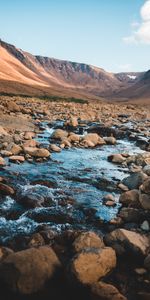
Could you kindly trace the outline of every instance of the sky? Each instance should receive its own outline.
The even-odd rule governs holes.
[[[145,71],[150,69],[150,0],[55,0],[6,0],[0,2],[0,38],[5,41],[33,54],[91,64],[111,72],[134,71]]]

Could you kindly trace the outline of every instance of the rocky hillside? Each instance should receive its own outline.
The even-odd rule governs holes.
[[[14,46],[0,40],[0,92],[14,93],[33,94],[39,95],[46,94],[60,94],[65,96],[84,97],[89,98],[110,97],[118,95],[118,94],[124,97],[130,96],[128,90],[134,94],[134,87],[141,85],[145,87],[145,83],[141,83],[146,74],[140,73],[125,73],[115,74],[107,72],[105,70],[90,65],[51,58],[39,56],[35,56],[19,49]]]

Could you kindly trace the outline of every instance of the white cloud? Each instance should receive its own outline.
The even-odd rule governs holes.
[[[141,8],[140,12],[141,18],[141,22],[138,24],[137,22],[133,22],[131,25],[132,29],[132,32],[130,36],[122,38],[125,43],[131,44],[135,43],[136,44],[141,43],[146,44],[150,44],[150,0],[146,0],[146,1],[142,7]],[[135,27],[135,30],[133,30],[134,29]]]

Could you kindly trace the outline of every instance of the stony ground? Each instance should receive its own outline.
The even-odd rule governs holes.
[[[92,148],[107,144],[115,145],[117,139],[124,137],[135,141],[140,148],[145,151],[141,154],[131,156],[127,153],[112,154],[107,159],[113,163],[124,166],[129,169],[130,175],[116,186],[120,189],[120,201],[122,205],[116,218],[105,224],[99,224],[104,230],[104,236],[92,231],[68,230],[59,234],[48,228],[35,233],[31,236],[19,240],[16,248],[16,242],[8,247],[1,245],[0,250],[0,291],[4,299],[77,299],[92,299],[121,300],[125,299],[134,300],[150,300],[150,143],[150,107],[127,104],[82,103],[50,102],[39,99],[32,99],[6,96],[0,98],[0,164],[1,170],[5,170],[5,166],[10,162],[21,163],[25,161],[40,163],[49,159],[53,151],[60,152],[64,148],[79,147]],[[34,138],[37,133],[42,132],[41,122],[46,121],[50,123],[56,120],[64,120],[64,127],[54,131],[49,149],[42,147]],[[0,195],[15,195],[15,187],[10,184],[7,177],[3,176],[0,179]],[[40,197],[35,198],[26,196],[26,198],[20,199],[21,205],[28,204],[28,207],[39,207],[44,205]],[[87,123],[93,123],[88,133],[82,138],[75,132],[75,128],[80,127],[81,131]],[[104,200],[105,204],[109,206],[115,205],[115,200],[111,194],[107,194]],[[129,123],[128,128],[123,124]]]

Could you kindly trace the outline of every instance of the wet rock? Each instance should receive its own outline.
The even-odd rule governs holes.
[[[146,175],[150,176],[150,165],[146,165],[143,169],[143,171]]]
[[[82,141],[86,144],[91,143],[95,146],[98,145],[104,145],[105,143],[104,139],[99,136],[98,134],[94,133],[90,133],[84,136]]]
[[[50,156],[50,152],[46,149],[42,148],[39,149],[35,147],[24,147],[23,150],[24,148],[24,153],[27,154],[28,154],[33,157],[38,158],[48,158]]]
[[[61,263],[52,249],[52,248],[44,246],[45,247],[39,247],[38,249],[34,248],[17,252],[9,255],[3,262],[0,267],[0,275],[1,279],[7,284],[12,291],[21,293],[22,294],[30,294],[38,291],[43,288],[44,284],[49,280],[50,281],[56,274],[61,267]]]
[[[51,137],[52,138],[58,140],[63,140],[63,139],[68,137],[68,132],[64,130],[60,129],[56,129],[53,133]]]
[[[75,252],[78,252],[87,248],[103,248],[104,246],[103,240],[98,235],[91,231],[92,232],[88,231],[90,232],[84,232],[79,235],[75,240],[73,244],[73,248]]]
[[[109,156],[108,157],[108,161],[115,163],[121,164],[126,160],[125,157],[124,157],[120,154],[113,154]]]
[[[139,191],[137,190],[130,190],[132,191],[128,191],[122,194],[121,195],[119,199],[119,202],[123,204],[125,206],[139,207],[140,206],[139,197]]]
[[[92,293],[91,298],[93,300],[127,300],[127,298],[122,295],[118,290],[117,288],[110,284],[105,283],[101,281],[91,285],[91,292]]]
[[[5,150],[1,150],[0,153],[3,157],[8,157],[12,155],[12,152]]]
[[[61,152],[61,148],[54,144],[51,144],[49,148],[51,150],[49,151],[56,152]]]
[[[0,193],[6,195],[14,195],[15,192],[13,188],[8,185],[1,182],[0,183]]]
[[[127,186],[130,190],[138,189],[142,183],[143,183],[145,179],[145,175],[141,172],[137,172],[132,174],[126,178],[123,179],[122,183]]]
[[[150,210],[150,194],[141,194],[139,198],[140,202],[140,203],[143,209],[144,208],[146,210]]]
[[[19,203],[25,207],[30,208],[34,208],[43,206],[41,205],[44,204],[44,198],[43,196],[36,193],[32,193],[30,194],[21,195],[17,201],[19,202],[17,203]]]
[[[105,142],[110,145],[115,145],[116,143],[117,142],[115,137],[111,136],[109,137],[104,137]]]
[[[83,250],[76,255],[73,259],[70,266],[71,275],[79,282],[83,284],[91,284],[96,282],[100,279],[107,275],[109,273],[115,268],[116,264],[116,256],[115,252],[112,248],[106,247],[102,249],[91,248]]]
[[[150,241],[148,237],[147,236],[143,234],[144,235],[135,232],[124,229],[116,229],[110,233],[106,235],[105,234],[104,240],[105,244],[114,248],[118,255],[124,254],[125,253],[129,253],[138,256],[146,256],[149,250],[150,245]]]
[[[6,164],[5,160],[1,157],[0,158],[0,166],[2,166],[2,167],[6,165]]]
[[[23,163],[25,160],[24,156],[14,155],[12,156],[10,156],[9,159],[10,162],[18,162]]]

